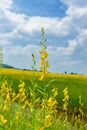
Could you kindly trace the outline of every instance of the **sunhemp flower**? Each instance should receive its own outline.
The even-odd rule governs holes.
[[[63,110],[65,110],[66,112],[68,105],[68,99],[69,101],[68,91],[66,87],[63,91],[64,95],[64,97],[63,102],[64,102],[63,106]]]
[[[47,101],[47,106],[51,107],[51,108],[58,104],[58,103],[55,98],[54,100],[54,97],[49,97],[49,99]]]
[[[58,105],[58,100],[57,102],[56,97],[58,94],[57,89],[55,87],[52,91],[52,96],[49,97],[47,101],[47,106],[48,110],[52,115],[56,114],[57,110],[56,112],[56,109]]]
[[[52,116],[49,114],[48,114],[45,119],[45,123],[44,121],[45,127],[47,127],[51,126],[52,122]]]
[[[53,95],[55,98],[58,94],[57,88],[53,88],[55,89],[52,89]]]
[[[0,119],[3,124],[7,123],[7,118],[6,120],[2,114],[0,114]]]

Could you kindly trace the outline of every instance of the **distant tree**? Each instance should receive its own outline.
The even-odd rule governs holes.
[[[63,72],[66,74],[67,74],[67,71]]]

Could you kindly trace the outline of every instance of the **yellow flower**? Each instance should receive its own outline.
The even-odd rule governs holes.
[[[52,90],[54,98],[55,97],[58,95],[58,92],[56,88],[55,88],[53,89]]]
[[[23,81],[19,86],[19,88],[24,88],[25,84]]]
[[[64,101],[68,101],[69,97],[70,96],[66,95],[65,96],[63,100]]]
[[[52,122],[52,116],[49,114],[48,114],[45,119],[45,127],[47,127],[51,126]]]
[[[44,76],[43,73],[39,79],[41,82],[44,78]]]
[[[6,97],[7,100],[10,100],[10,97],[9,92]]]
[[[64,95],[67,95],[68,93],[67,89],[66,87],[63,91]]]
[[[52,106],[53,101],[53,97],[49,97],[48,102],[47,100],[47,105],[50,106]]]
[[[69,105],[65,103],[64,105],[63,103],[63,110],[67,110],[67,105]]]
[[[8,108],[6,103],[3,108],[3,110],[8,111]]]
[[[56,99],[53,98],[55,97],[49,97],[48,102],[47,100],[47,104],[49,107],[53,107],[53,106],[58,104],[58,101],[57,103]]]
[[[40,130],[44,130],[43,126],[42,128],[41,126]]]
[[[45,51],[41,56],[40,60],[41,59],[43,59],[47,58],[48,54],[49,53]]]
[[[64,102],[63,106],[63,110],[65,110],[66,112],[68,105],[68,100],[69,98],[67,88],[66,87],[63,91],[64,95],[63,103]]]
[[[7,123],[7,121],[1,113],[0,115],[0,119],[3,124]]]

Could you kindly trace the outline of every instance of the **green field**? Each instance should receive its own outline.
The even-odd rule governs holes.
[[[39,79],[42,74],[42,72],[33,71],[29,71],[12,69],[2,69],[0,77],[0,105],[1,103],[0,110],[0,130],[14,130],[16,124],[16,130],[66,130],[64,129],[71,130],[73,129],[78,130],[86,130],[87,126],[87,85],[86,87],[87,81],[87,76],[85,75],[78,75],[50,73],[47,73],[44,78],[44,79],[40,81]],[[66,107],[64,109],[64,103]],[[69,100],[68,98],[67,96],[69,96]],[[67,90],[64,89],[67,88]]]
[[[87,76],[83,75],[78,75],[80,76],[76,75],[62,74],[56,74],[50,73],[49,76],[46,76],[45,81],[43,81],[39,81],[39,76],[36,76],[35,78],[37,82],[39,87],[43,88],[44,87],[44,82],[46,83],[45,84],[47,84],[52,80],[53,80],[50,84],[46,89],[46,93],[47,92],[49,96],[51,91],[54,87],[58,88],[58,95],[57,99],[59,103],[59,107],[61,107],[63,103],[62,101],[63,97],[63,92],[62,92],[66,87],[68,88],[69,96],[70,97],[69,100],[69,107],[71,108],[75,107],[79,107],[79,96],[81,96],[83,105],[83,108],[86,112],[87,110]],[[18,86],[21,82],[22,81],[26,82],[25,83],[25,88],[28,90],[30,86],[31,87],[32,83],[31,85],[31,80],[33,79],[33,75],[30,75],[31,71],[30,70],[29,74],[25,73],[27,74],[2,74],[1,78],[1,82],[2,81],[6,79],[11,86],[15,91],[18,91]],[[38,91],[37,94],[39,94]]]

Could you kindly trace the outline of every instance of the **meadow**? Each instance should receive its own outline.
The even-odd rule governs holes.
[[[87,76],[85,75],[78,75],[50,73],[47,73],[45,79],[41,81],[40,82],[39,78],[42,72],[35,72],[35,76],[33,75],[33,71],[10,69],[2,68],[1,71],[0,94],[2,98],[4,98],[4,102],[8,102],[4,104],[3,103],[1,97],[0,99],[0,103],[3,104],[3,105],[0,106],[0,111],[3,115],[4,112],[4,115],[8,121],[4,124],[0,122],[0,130],[5,130],[3,129],[10,130],[22,130],[34,130],[32,129],[36,130],[41,130],[45,129],[50,130],[56,129],[54,130],[60,129],[60,130],[64,129],[69,129],[69,130],[73,129],[77,129],[86,130],[87,122],[87,86],[86,88],[87,80]],[[56,120],[54,120],[56,125],[51,126],[51,128],[48,124],[49,127],[45,128],[40,127],[40,126],[44,126],[43,123],[39,124],[40,122],[35,119],[37,124],[34,127],[31,120],[36,117],[26,117],[32,115],[33,108],[34,110],[34,116],[40,114],[43,116],[37,118],[42,118],[45,120],[43,115],[44,111],[45,110],[40,110],[41,104],[43,102],[44,96],[44,83],[46,87],[45,93],[46,95],[46,103],[52,95],[52,91],[55,87],[57,89],[58,95],[54,96],[56,104],[55,102],[53,106],[45,106],[48,107],[53,107],[50,109],[56,110]],[[66,87],[67,89],[68,94],[69,98],[68,101],[66,100],[68,103],[67,109],[63,110],[63,103],[64,95],[63,91]],[[21,87],[26,94],[25,94],[27,98],[22,97],[15,99],[16,96],[21,92],[20,90],[19,86],[24,84],[22,83],[25,83],[24,88]],[[67,120],[70,120],[71,123],[66,126],[65,124],[66,120],[66,110],[67,110]],[[31,105],[28,104],[29,102],[25,105],[26,100],[31,100],[35,103]],[[7,88],[2,89],[3,84],[5,85],[3,86],[8,88],[8,90],[5,89]],[[50,112],[53,117],[55,117],[53,111],[52,113]],[[48,111],[46,107],[46,115],[48,115]],[[21,98],[24,98],[22,103],[21,101],[20,103]],[[15,117],[17,112],[19,117]],[[13,96],[12,98],[12,96],[15,91],[15,97]],[[77,127],[79,123],[80,124],[82,124],[81,126]],[[14,128],[14,125],[17,125],[17,128]],[[18,118],[18,122],[16,119],[13,118]],[[34,84],[36,84],[36,87],[34,87]],[[19,95],[21,96],[23,94],[22,93]],[[24,108],[22,108],[24,103]],[[62,121],[57,121],[60,119]],[[54,102],[54,99],[51,101]],[[78,124],[75,126],[75,123]],[[9,95],[8,97],[7,99],[7,95]],[[34,96],[34,100],[33,98],[32,96]],[[20,119],[21,123],[19,121]],[[38,126],[38,128],[35,127]],[[9,104],[10,101],[10,106]],[[11,116],[10,114],[11,111]],[[22,114],[25,113],[24,115]],[[10,120],[9,118],[10,115]],[[29,124],[27,123],[30,122]],[[3,95],[4,92],[4,96]]]
[[[70,99],[69,100],[69,106],[72,110],[75,107],[79,107],[79,97],[80,95],[82,100],[83,106],[83,108],[86,113],[87,109],[87,86],[86,88],[87,80],[87,75],[73,74],[65,74],[51,73],[47,73],[46,75],[45,82],[47,85],[51,81],[50,86],[47,87],[46,90],[47,91],[49,96],[50,96],[50,93],[52,89],[56,87],[58,90],[58,100],[60,107],[61,107],[63,103],[62,101],[63,97],[63,93],[62,93],[65,87],[66,88],[67,86],[68,90]],[[31,87],[31,79],[33,79],[33,71],[24,70],[10,69],[2,68],[1,74],[2,73],[1,77],[1,81],[6,80],[7,80],[8,84],[10,84],[13,89],[18,92],[18,86],[23,80],[25,83],[25,87],[27,91],[30,85]],[[36,78],[35,76],[38,85],[40,86],[44,86],[44,81],[40,81],[39,78],[41,74],[41,72],[35,72],[36,74]]]
[[[44,36],[44,31],[43,27],[41,31],[42,33],[42,38],[40,44],[41,44],[41,48],[39,51],[40,56],[40,60],[39,71],[36,71],[36,65],[35,56],[32,52],[32,70],[33,71],[8,68],[0,68],[0,130],[87,130],[87,86],[86,88],[87,82],[87,75],[71,74],[65,74],[51,73],[47,71],[49,67],[49,63],[47,59],[48,57],[47,47],[46,44],[46,40]],[[1,62],[2,60],[2,56],[0,60]]]

